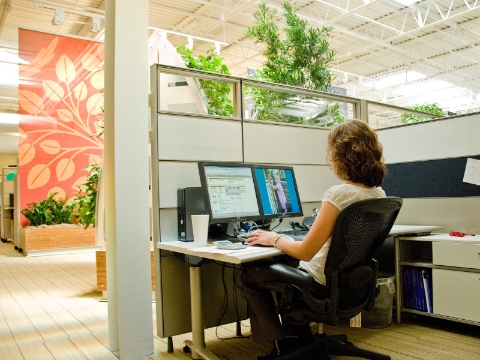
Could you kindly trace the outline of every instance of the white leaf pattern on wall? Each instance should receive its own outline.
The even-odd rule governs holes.
[[[93,95],[88,99],[87,104],[87,110],[89,114],[93,115],[97,115],[101,113],[101,107],[103,104],[103,95],[102,93],[98,93]]]
[[[82,64],[84,68],[91,72],[93,72],[99,70],[102,64],[102,61],[96,56],[90,53],[86,54],[82,57]]]
[[[57,193],[53,198],[57,200],[60,199],[65,198],[66,194],[65,190],[63,188],[59,187],[52,187],[47,193],[45,197],[46,198],[51,194],[53,193]]]
[[[70,110],[66,109],[58,109],[57,112],[59,119],[65,122],[71,122],[73,119],[73,114]]]
[[[58,37],[55,37],[46,48],[42,48],[32,61],[26,66],[20,66],[20,78],[28,78],[33,76],[40,72],[43,67],[52,60],[55,54],[55,50],[58,42]]]
[[[49,80],[43,80],[42,83],[45,94],[49,99],[57,102],[62,100],[64,98],[65,94],[64,89],[57,83],[53,81]]]
[[[36,152],[35,147],[31,145],[33,144],[27,143],[26,143],[19,146],[19,165],[21,166],[25,165],[29,163],[35,158]]]
[[[79,189],[79,186],[85,184],[87,176],[83,176],[81,177],[80,177],[73,183],[71,187],[76,191],[80,190]]]
[[[88,90],[86,85],[84,81],[82,81],[75,87],[74,91],[74,95],[77,100],[81,101],[85,100],[88,94]]]
[[[18,131],[19,135],[20,133],[19,140],[19,146],[23,144],[25,140],[26,136],[23,130],[19,126]]]
[[[61,148],[59,143],[55,140],[46,140],[40,143],[40,147],[48,154],[52,155],[57,154],[60,150]]]
[[[27,179],[27,185],[29,189],[35,189],[44,186],[50,179],[51,173],[49,167],[45,164],[37,164],[28,172]]]
[[[62,55],[58,61],[55,68],[58,79],[62,82],[69,84],[75,79],[76,75],[76,69],[74,64],[67,55]]]
[[[27,90],[19,90],[19,103],[20,107],[24,109],[28,113],[34,115],[38,115],[42,114],[45,106],[43,101],[41,97],[37,93]]]
[[[72,176],[75,171],[75,163],[71,160],[73,159],[65,158],[59,161],[56,167],[56,175],[58,180],[60,181],[64,181],[68,179]]]
[[[89,154],[89,164],[93,164],[100,165],[101,163],[101,159],[102,159],[99,155],[93,154]]]
[[[97,72],[91,77],[90,82],[92,86],[93,87],[98,90],[100,90],[104,88],[104,71],[102,70]]]

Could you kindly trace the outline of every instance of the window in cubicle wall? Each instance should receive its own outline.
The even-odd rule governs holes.
[[[232,117],[234,115],[233,92],[233,84],[228,82],[193,77],[173,74],[160,73],[159,77],[160,81],[159,88],[159,110],[185,113]]]
[[[383,128],[401,125],[404,125],[402,121],[402,115],[407,114],[409,110],[404,108],[398,107],[394,107],[384,106],[383,104],[368,102],[368,122],[371,127],[375,129]],[[439,115],[431,114],[425,114],[425,121],[440,117]]]
[[[306,94],[301,91],[296,92],[289,88],[285,88],[285,90],[277,90],[259,87],[248,84],[244,86],[245,99],[244,102],[244,115],[245,119],[252,119],[286,123],[317,126],[324,127],[330,127],[342,122],[351,117],[354,112],[353,107],[353,103],[349,103],[320,97],[320,94]]]

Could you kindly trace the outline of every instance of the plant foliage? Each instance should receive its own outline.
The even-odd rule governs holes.
[[[230,96],[231,92],[231,84],[223,82],[209,80],[199,79],[200,87],[203,91],[207,104],[207,110],[210,115],[229,116],[229,117],[233,116],[233,102]],[[192,56],[193,50],[187,49],[184,45],[177,47],[177,52],[180,54],[186,65],[189,68],[210,72],[229,75],[230,73],[227,66],[224,63],[224,58],[216,55],[213,49],[211,49],[207,52],[207,56],[200,55],[197,57]]]
[[[417,105],[407,106],[407,108],[414,110],[421,111],[441,116],[445,115],[444,111],[435,103],[429,104]],[[408,124],[409,123],[414,123],[431,119],[424,116],[413,114],[402,114],[401,119],[402,123]]]
[[[95,226],[96,216],[96,209],[97,191],[101,169],[99,165],[95,164],[92,164],[82,170],[82,171],[89,172],[85,183],[79,186],[79,192],[77,192],[76,197],[69,205],[81,224],[86,228],[90,225]]]
[[[256,21],[255,25],[247,29],[246,37],[264,45],[263,56],[266,58],[262,68],[256,70],[254,78],[264,81],[289,85],[319,91],[331,92],[332,76],[328,66],[336,53],[329,48],[328,38],[333,27],[309,28],[306,20],[301,20],[289,2],[283,2],[285,25],[281,35],[278,24],[278,9],[268,7],[266,3],[260,3],[259,8],[253,15]],[[254,117],[265,120],[316,125],[332,125],[344,121],[342,110],[339,103],[311,97],[294,96],[284,93],[257,88],[247,88],[248,94],[253,97]],[[316,110],[310,111],[308,116],[301,117],[292,115],[295,111],[284,111],[289,108],[299,110],[311,108]]]
[[[27,205],[28,206],[20,211],[29,221],[31,226],[49,225],[64,224],[72,224],[72,208],[66,203],[68,199],[68,195],[62,198],[54,198],[57,193],[50,193],[47,199],[43,200],[38,203],[33,202]]]

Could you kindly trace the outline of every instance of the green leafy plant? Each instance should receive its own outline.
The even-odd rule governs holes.
[[[440,116],[444,116],[445,112],[435,103],[429,104],[417,105],[407,106],[407,108],[414,110],[435,114]],[[414,123],[431,119],[424,116],[413,114],[402,114],[401,119],[402,123],[408,124],[409,123]]]
[[[31,226],[49,225],[64,224],[72,224],[72,217],[73,213],[71,208],[67,203],[68,195],[62,198],[54,198],[57,193],[50,193],[47,199],[43,200],[38,203],[33,202],[27,205],[28,206],[20,211],[29,221]]]
[[[79,186],[79,191],[76,195],[76,198],[69,203],[74,215],[77,217],[79,222],[86,228],[91,225],[95,227],[96,215],[96,209],[97,191],[101,169],[99,165],[95,164],[91,164],[82,170],[83,171],[88,172],[87,178],[85,183]]]
[[[336,53],[329,48],[328,38],[333,27],[308,28],[307,21],[301,20],[289,2],[284,2],[282,6],[284,10],[283,15],[286,24],[281,35],[278,26],[278,9],[268,7],[266,3],[259,3],[259,9],[253,14],[257,24],[247,29],[246,37],[254,39],[255,43],[264,44],[263,56],[266,58],[262,68],[256,70],[254,77],[259,80],[295,86],[313,90],[332,92],[331,88],[332,76],[328,66]],[[342,110],[338,102],[303,96],[291,96],[290,94],[256,88],[247,88],[248,94],[252,97],[255,117],[264,120],[325,126],[330,126],[344,121]],[[312,109],[306,117],[292,114],[304,112],[306,107]],[[290,108],[294,111],[284,111]]]
[[[229,117],[233,116],[233,102],[230,96],[231,92],[231,84],[217,81],[199,79],[200,87],[203,91],[207,104],[207,112],[212,115],[229,116]],[[188,68],[229,75],[230,73],[227,66],[224,63],[224,58],[216,55],[213,49],[211,49],[207,52],[207,56],[200,55],[197,57],[192,56],[193,51],[182,45],[177,48],[177,51],[181,56]]]

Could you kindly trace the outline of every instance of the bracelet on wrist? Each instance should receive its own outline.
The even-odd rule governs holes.
[[[277,235],[273,240],[273,247],[276,248],[277,248],[276,244],[279,239],[281,236],[282,235]]]

